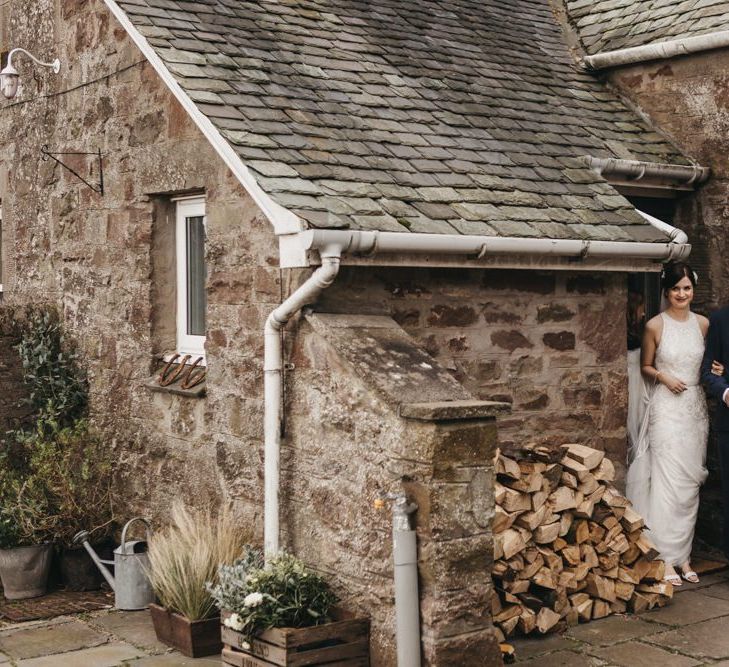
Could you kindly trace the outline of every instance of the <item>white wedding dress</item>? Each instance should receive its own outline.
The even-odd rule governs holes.
[[[699,503],[699,488],[708,475],[705,465],[708,430],[707,408],[703,390],[699,383],[700,367],[704,351],[704,340],[697,317],[692,312],[684,323],[662,312],[663,328],[655,359],[655,369],[682,380],[688,388],[680,394],[674,394],[662,384],[645,388],[646,413],[637,436],[632,437],[626,486],[628,496],[649,527],[649,535],[667,564],[680,565],[689,561]]]

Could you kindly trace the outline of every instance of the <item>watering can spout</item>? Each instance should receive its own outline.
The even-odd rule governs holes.
[[[82,544],[94,562],[97,566],[107,582],[113,590],[116,590],[114,577],[106,565],[113,564],[113,561],[106,561],[101,559],[88,542],[89,531],[81,531],[74,536],[73,541],[74,544]]]

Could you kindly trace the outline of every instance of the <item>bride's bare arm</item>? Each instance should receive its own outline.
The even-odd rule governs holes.
[[[654,317],[646,323],[641,350],[641,370],[644,377],[654,384],[658,382],[662,383],[672,392],[677,394],[685,391],[687,387],[684,382],[665,372],[658,371],[655,366],[655,360],[656,350],[661,338],[663,323],[661,317]]]

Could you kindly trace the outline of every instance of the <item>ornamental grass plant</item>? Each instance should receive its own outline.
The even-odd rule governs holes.
[[[244,634],[249,642],[254,636],[267,629],[280,627],[301,628],[322,624],[330,621],[329,614],[332,606],[337,602],[337,598],[323,578],[305,566],[303,562],[292,555],[283,553],[274,558],[264,567],[260,561],[260,554],[248,553],[246,558],[230,566],[221,566],[219,573],[219,583],[211,588],[211,592],[219,608],[231,613],[224,621],[224,625]]]
[[[202,620],[217,615],[214,600],[206,584],[210,582],[217,583],[219,566],[233,563],[243,555],[251,538],[250,534],[237,528],[230,507],[225,505],[217,512],[210,508],[200,509],[191,509],[178,502],[172,508],[170,525],[154,533],[149,542],[150,580],[160,604],[169,611],[180,614],[191,621]]]

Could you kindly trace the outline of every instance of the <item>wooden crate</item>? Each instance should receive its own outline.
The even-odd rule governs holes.
[[[341,611],[337,611],[334,622],[306,628],[274,628],[265,631],[250,643],[250,650],[242,648],[246,639],[242,634],[221,625],[222,640],[224,645],[222,653],[223,664],[239,667],[298,667],[322,665],[329,667],[369,667],[369,619],[355,618]]]

